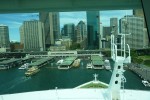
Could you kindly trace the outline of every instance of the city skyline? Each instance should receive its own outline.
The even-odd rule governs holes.
[[[37,13],[18,13],[16,14],[0,14],[0,24],[7,25],[9,28],[10,41],[16,41],[20,42],[20,37],[19,28],[22,24],[24,20],[25,21],[36,19],[39,19],[39,14]],[[77,23],[82,20],[83,21],[86,23],[87,22],[86,19],[86,12],[84,11],[80,11],[82,12],[60,12],[60,28],[62,28],[64,24],[70,23],[74,23],[75,25],[79,24]],[[132,15],[132,10],[112,10],[110,11],[101,11],[100,14],[100,21],[103,25],[104,26],[109,26],[111,16],[112,17],[118,17],[118,19],[122,18],[123,17],[127,14],[128,15]]]

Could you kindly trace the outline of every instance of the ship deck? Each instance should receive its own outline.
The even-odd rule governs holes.
[[[43,91],[29,92],[24,93],[12,94],[0,95],[0,100],[20,100],[20,97],[23,100],[109,100],[108,95],[108,89],[57,89],[53,90],[47,90]],[[124,89],[126,90],[122,90],[120,91],[121,99],[122,100],[149,100],[149,98],[150,92],[148,91],[132,90],[128,90]]]

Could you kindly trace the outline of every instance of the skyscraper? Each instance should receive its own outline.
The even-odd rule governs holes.
[[[110,38],[111,40],[111,27],[107,26],[104,26],[103,29],[103,38],[105,38],[105,48],[110,48],[111,42]]]
[[[77,24],[76,29],[77,44],[78,43],[79,43],[86,39],[87,37],[87,32],[85,23],[82,21],[81,21]]]
[[[45,49],[45,39],[44,28],[43,23],[37,20],[34,20],[30,21],[25,21],[23,22],[24,38],[24,50],[27,51],[44,51]]]
[[[8,26],[4,25],[0,25],[0,47],[5,48],[10,48],[9,34],[9,31]]]
[[[148,43],[145,43],[145,35],[147,35],[144,29],[144,18],[140,17],[132,16],[125,16],[125,17],[120,19],[120,23],[121,23],[120,27],[122,35],[123,34],[127,34],[131,33],[131,35],[127,35],[125,41],[126,39],[126,43],[130,45],[130,47],[135,49],[144,48],[146,46],[148,46]],[[124,26],[125,20],[127,20],[127,27]]]
[[[86,12],[87,16],[87,34],[88,32],[87,36],[88,40],[87,38],[88,42],[88,49],[98,49],[99,47],[99,35],[100,31],[99,26],[100,22],[99,15],[99,11],[88,11]]]
[[[59,13],[57,12],[40,12],[39,17],[40,21],[44,23],[45,38],[45,44],[47,48],[51,45],[54,45],[55,41],[56,40],[60,38],[60,28]]]
[[[75,25],[72,23],[68,23],[70,24],[65,24],[64,27],[64,36],[68,36],[74,43],[76,39],[75,36]]]
[[[110,26],[112,30],[114,35],[117,36],[118,34],[118,18],[110,18]]]
[[[24,29],[22,24],[19,29],[20,33],[20,43],[23,44],[24,44]]]
[[[80,44],[81,48],[86,48],[87,46],[87,33],[86,24],[82,21],[81,21],[77,24],[76,29],[76,42]]]

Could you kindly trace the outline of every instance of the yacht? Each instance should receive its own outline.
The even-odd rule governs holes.
[[[150,87],[150,83],[148,81],[144,80],[142,80],[143,85],[146,87]]]
[[[28,76],[30,76],[35,74],[39,72],[41,70],[36,67],[32,67],[28,69],[26,73],[25,71],[25,75]]]
[[[58,61],[57,64],[59,65],[63,63],[63,59],[62,59]]]
[[[26,63],[24,64],[20,67],[17,69],[27,69],[29,67],[29,63]]]
[[[111,68],[109,60],[106,59],[104,62],[104,65],[106,70],[110,70]]]
[[[94,67],[92,63],[88,63],[86,67],[88,69],[92,69]]]

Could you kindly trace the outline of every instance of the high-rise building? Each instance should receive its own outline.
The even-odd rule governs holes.
[[[99,36],[100,31],[99,27],[100,29],[99,23],[100,25],[99,12],[100,11],[88,11],[86,12],[87,18],[87,35],[88,45],[88,49],[98,49],[99,47]]]
[[[50,45],[54,45],[55,41],[56,40],[60,38],[60,28],[59,13],[57,12],[40,12],[39,17],[40,21],[44,23],[45,38],[46,49],[47,47],[48,49]]]
[[[75,25],[72,23],[68,23],[70,24],[65,24],[64,27],[64,36],[68,36],[74,43],[76,39],[75,36]]]
[[[24,29],[22,24],[19,29],[20,33],[20,44],[24,44]]]
[[[143,17],[144,19],[144,14],[142,9],[134,9],[133,11],[133,15],[137,17]]]
[[[86,39],[87,37],[87,32],[85,23],[82,21],[81,21],[77,24],[76,29],[77,44],[78,43],[79,43]]]
[[[45,49],[45,40],[44,27],[43,23],[37,20],[33,20],[31,21],[25,21],[23,22],[24,38],[24,51],[44,51]]]
[[[9,34],[9,31],[8,26],[4,25],[0,25],[0,47],[3,48],[10,48]]]
[[[118,18],[110,18],[110,26],[114,35],[117,36],[118,34]]]
[[[87,33],[86,24],[82,21],[81,21],[77,24],[76,29],[76,42],[80,44],[81,46],[81,48],[86,48],[87,46]]]
[[[106,48],[110,48],[111,42],[111,27],[107,26],[104,26],[103,29],[103,38],[106,40],[103,42],[106,42],[102,44],[106,45],[102,47]]]
[[[144,40],[149,38],[145,38],[147,34],[146,34],[144,26],[144,18],[140,17],[132,16],[125,16],[125,17],[120,19],[120,22],[121,26],[120,24],[121,33],[123,34],[127,34],[131,33],[131,35],[126,35],[126,39],[125,39],[127,44],[129,44],[131,48],[137,49],[142,48],[146,48],[144,47],[148,46],[148,43],[145,43],[146,40]],[[124,21],[127,21],[127,25],[128,26],[124,25],[126,22]]]

